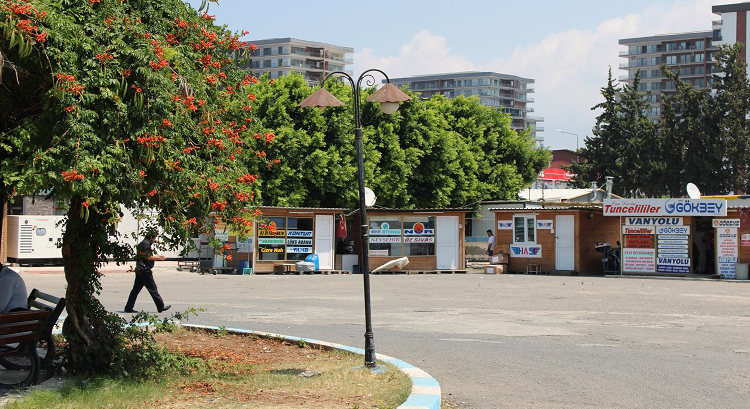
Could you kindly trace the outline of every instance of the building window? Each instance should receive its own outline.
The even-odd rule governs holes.
[[[264,60],[263,63],[263,68],[271,68],[271,65],[272,61],[270,60]]]
[[[369,256],[435,256],[435,218],[431,216],[416,216],[406,217],[383,216],[369,218],[369,241]]]
[[[676,64],[677,62],[677,56],[671,55],[673,56],[666,56],[665,64]]]
[[[514,215],[514,243],[536,243],[536,215]]]
[[[267,224],[276,228],[259,228],[258,233],[258,260],[269,261],[276,260],[297,261],[304,260],[308,255],[313,253],[314,231],[314,218],[269,217]]]
[[[403,256],[402,233],[402,228],[400,218],[396,217],[369,217],[369,256]]]
[[[280,55],[284,54],[283,53],[283,47],[281,46],[279,46],[277,50],[277,54]]]
[[[263,49],[263,55],[266,56],[271,55],[271,48],[269,47]]]
[[[652,116],[659,116],[660,114],[660,107],[651,107],[650,110],[649,115]]]
[[[704,54],[702,53],[698,53],[700,54],[695,54],[694,58],[695,62],[703,62],[704,60]]]
[[[652,83],[651,84],[651,90],[659,90],[660,88],[661,83],[659,82],[654,82]]]

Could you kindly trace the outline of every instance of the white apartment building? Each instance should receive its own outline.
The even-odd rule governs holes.
[[[346,68],[354,62],[350,56],[353,52],[354,48],[292,38],[273,38],[252,41],[248,42],[258,47],[251,56],[249,69],[258,77],[267,73],[272,80],[293,72],[303,75],[310,85],[317,85],[329,72],[342,71],[351,74],[351,71]]]
[[[713,6],[711,11],[721,17],[711,23],[711,30],[673,34],[666,34],[619,40],[619,44],[627,47],[627,50],[621,51],[619,55],[628,61],[620,64],[620,68],[627,71],[627,75],[619,77],[620,81],[631,84],[636,72],[640,70],[641,78],[640,91],[651,91],[649,116],[656,122],[660,118],[662,95],[676,91],[674,82],[666,79],[658,66],[663,63],[675,72],[679,72],[680,78],[698,88],[712,88],[712,76],[715,72],[713,55],[721,44],[735,44],[739,42],[747,44],[748,34],[747,14],[750,9],[750,2]],[[742,52],[742,57],[747,59],[747,46]]]
[[[492,72],[458,72],[397,78],[393,78],[389,81],[399,87],[406,87],[418,93],[425,98],[429,98],[437,94],[441,94],[448,98],[454,98],[460,95],[471,96],[478,96],[482,104],[501,110],[511,116],[511,128],[517,131],[528,130],[540,146],[543,141],[541,134],[544,129],[536,125],[545,119],[541,117],[529,115],[535,111],[531,105],[535,100],[529,95],[534,93],[533,85],[535,81],[532,79]]]

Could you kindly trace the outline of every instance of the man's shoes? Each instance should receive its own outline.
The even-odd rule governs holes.
[[[137,313],[137,311],[133,309],[124,309],[124,312],[127,313]]]
[[[158,310],[159,313],[169,310],[171,307],[171,305],[165,305],[163,308],[159,309]]]

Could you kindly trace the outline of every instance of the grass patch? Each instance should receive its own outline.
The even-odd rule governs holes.
[[[375,374],[364,368],[354,369],[363,364],[362,356],[339,351],[324,351],[295,342],[268,339],[244,335],[213,334],[202,332],[180,330],[176,332],[156,335],[157,341],[173,354],[193,363],[188,370],[163,374],[157,381],[149,380],[132,381],[103,378],[86,381],[69,381],[60,391],[35,391],[21,400],[9,403],[7,409],[48,408],[194,408],[210,405],[225,408],[282,408],[301,407],[348,408],[395,408],[405,401],[411,389],[411,383],[407,376],[388,363],[386,373]],[[306,377],[299,376],[306,371],[320,372],[318,376]]]

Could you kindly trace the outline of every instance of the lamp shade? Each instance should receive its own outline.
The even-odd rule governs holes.
[[[329,92],[324,88],[320,88],[305,99],[298,104],[299,107],[317,107],[340,106],[345,104]]]
[[[388,83],[368,98],[367,101],[374,102],[393,102],[397,103],[413,99],[394,85],[390,83]]]

